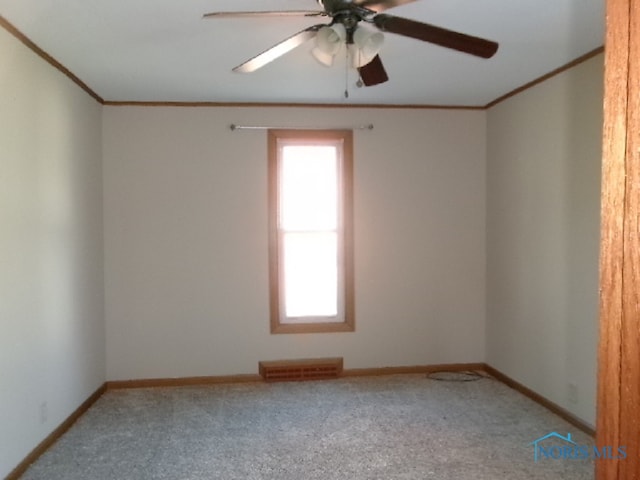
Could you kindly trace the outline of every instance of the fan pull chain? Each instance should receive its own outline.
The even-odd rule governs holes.
[[[345,100],[349,98],[348,84],[349,62],[349,53],[348,48],[345,48],[346,55],[345,58],[345,89],[344,94]]]

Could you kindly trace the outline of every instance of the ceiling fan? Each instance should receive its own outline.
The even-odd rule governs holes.
[[[362,59],[354,63],[365,86],[370,86],[386,82],[388,77],[377,51],[382,39],[362,34],[361,22],[375,26],[379,31],[398,34],[483,58],[491,58],[496,52],[499,45],[495,42],[409,19],[390,15],[382,12],[390,8],[413,2],[417,0],[316,0],[323,10],[225,12],[213,12],[204,14],[202,18],[306,16],[307,17],[331,17],[330,23],[313,25],[289,37],[234,68],[233,71],[249,73],[258,69],[315,37],[322,55],[333,55],[342,42],[349,48],[357,46],[361,51],[366,51]],[[330,64],[331,59],[324,61],[318,56],[323,63]]]

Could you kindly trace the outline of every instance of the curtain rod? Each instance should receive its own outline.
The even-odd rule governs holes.
[[[233,131],[240,130],[264,130],[273,129],[296,130],[325,130],[330,129],[363,130],[373,130],[374,127],[373,124],[360,125],[347,127],[301,127],[281,126],[241,125],[232,124],[228,127]]]

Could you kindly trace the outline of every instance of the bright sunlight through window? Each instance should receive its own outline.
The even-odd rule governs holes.
[[[338,156],[336,146],[284,146],[281,151],[280,194],[280,228],[283,234],[282,253],[284,265],[284,295],[285,313],[283,321],[310,319],[314,317],[336,317],[338,313],[338,253],[337,249],[338,221]]]

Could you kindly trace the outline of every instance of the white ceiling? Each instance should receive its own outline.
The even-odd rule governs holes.
[[[387,33],[380,54],[390,79],[387,83],[372,87],[356,88],[356,71],[346,72],[344,62],[338,62],[330,69],[320,64],[310,55],[311,41],[252,74],[232,73],[233,67],[298,31],[317,23],[328,23],[327,18],[289,17],[266,18],[202,19],[202,13],[214,11],[293,10],[317,10],[316,0],[0,0],[0,14],[40,47],[65,66],[106,101],[195,102],[232,102],[447,105],[482,106],[508,92],[601,46],[604,38],[604,0],[420,0],[385,12],[496,41],[501,45],[493,59],[484,60],[416,40]],[[349,99],[344,98],[345,85],[349,91]]]

